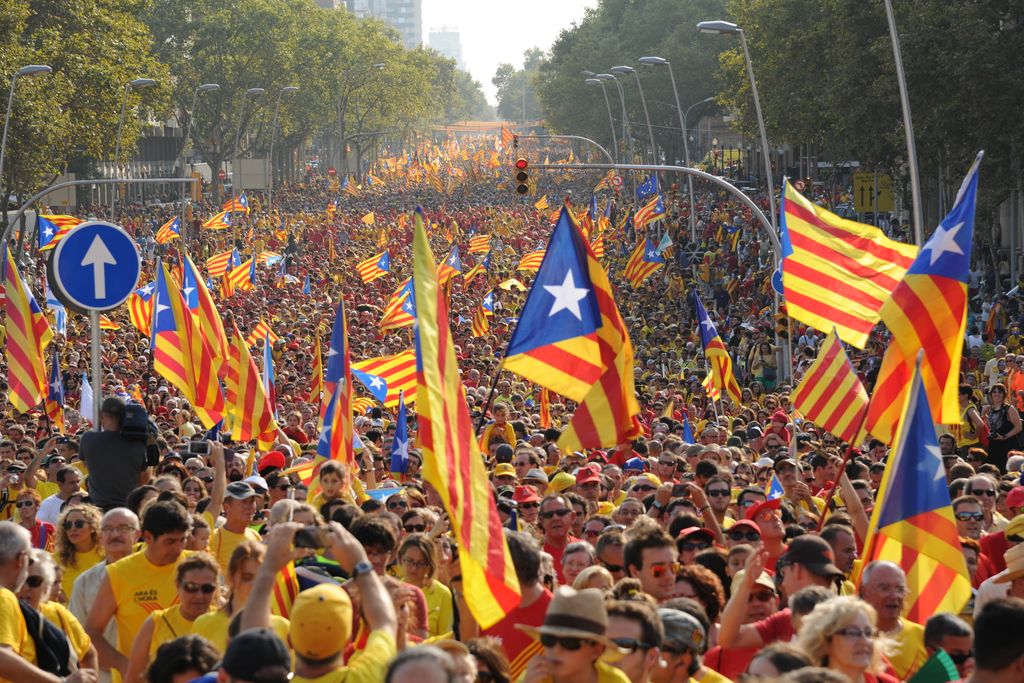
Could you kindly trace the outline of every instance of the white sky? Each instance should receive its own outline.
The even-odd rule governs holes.
[[[597,6],[598,0],[517,0],[513,4],[492,0],[423,0],[422,7],[424,43],[428,42],[431,29],[445,27],[459,31],[465,67],[481,85],[491,104],[496,104],[495,93],[491,80],[499,64],[507,62],[521,68],[523,52],[537,46],[546,52],[562,30],[581,20],[585,9]]]

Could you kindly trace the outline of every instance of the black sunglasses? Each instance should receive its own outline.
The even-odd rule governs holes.
[[[29,588],[39,588],[43,584],[44,580],[43,576],[35,575],[30,575],[26,578],[25,583]]]
[[[633,638],[611,638],[612,642],[616,644],[620,648],[632,653],[638,650],[646,651],[652,649],[655,645]]]
[[[739,531],[735,532],[730,532],[727,534],[729,539],[736,542],[748,541],[755,542],[760,540],[760,534],[755,531],[750,531],[744,532]]]
[[[406,532],[411,533],[418,533],[423,532],[427,529],[425,524],[408,524],[403,527]]]
[[[568,508],[562,508],[562,509],[550,511],[542,512],[538,515],[543,519],[550,519],[556,516],[560,517],[564,517],[573,511]]]
[[[200,591],[203,593],[208,595],[213,593],[217,587],[215,583],[208,583],[200,584],[193,582],[187,582],[182,585],[182,588],[188,593],[195,593]]]
[[[584,643],[588,644],[592,644],[596,641],[575,637],[560,637],[547,634],[540,634],[540,641],[543,647],[554,647],[556,644],[568,651],[576,651],[580,649]]]
[[[76,520],[66,520],[63,525],[65,530],[69,530],[73,528],[77,529],[81,529],[89,525],[88,521],[80,519]]]

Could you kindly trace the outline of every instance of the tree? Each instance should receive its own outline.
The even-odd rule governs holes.
[[[507,120],[526,121],[539,119],[543,117],[535,88],[535,80],[543,60],[543,52],[538,48],[532,48],[524,52],[523,68],[519,69],[510,64],[504,63],[499,66],[491,82],[497,89],[498,106],[497,111],[499,118]]]

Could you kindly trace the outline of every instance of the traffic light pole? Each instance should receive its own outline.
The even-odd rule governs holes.
[[[671,165],[629,164],[603,164],[579,163],[577,164],[534,164],[535,168],[558,170],[581,169],[640,171],[674,173],[680,173],[708,181],[726,190],[751,210],[752,214],[761,226],[773,249],[775,263],[781,266],[782,252],[781,244],[776,230],[769,219],[753,200],[735,186],[724,179],[694,168]],[[785,347],[782,346],[777,329],[775,335],[775,347],[783,356],[780,365],[784,370],[780,378],[792,384],[792,364],[791,335],[787,338]],[[774,313],[779,311],[780,294],[774,291]]]

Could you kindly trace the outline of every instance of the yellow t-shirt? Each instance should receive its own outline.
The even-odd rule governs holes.
[[[36,660],[34,643],[28,632],[16,595],[12,592],[5,588],[0,588],[0,646],[9,647],[16,653],[26,660],[34,664]],[[11,683],[6,679],[0,678],[0,683]]]
[[[296,675],[291,679],[292,683],[378,683],[383,680],[389,663],[397,654],[397,647],[393,636],[389,632],[375,631],[369,635],[365,648],[354,655],[350,660],[348,666],[338,668],[317,678],[307,678]]]
[[[703,672],[691,679],[699,683],[732,683],[732,681],[714,670],[707,667],[703,667]]]
[[[61,582],[61,586],[65,596],[70,600],[73,585],[76,578],[88,569],[97,564],[103,561],[103,556],[98,545],[91,550],[85,553],[75,553],[75,566],[67,565],[62,565],[61,567],[63,574]]]
[[[897,632],[891,632],[887,634],[894,642],[894,650],[889,654],[888,658],[894,672],[899,680],[905,680],[911,677],[916,671],[928,658],[924,643],[924,628],[920,624],[901,618],[901,629]]]
[[[41,479],[37,479],[35,489],[42,499],[44,500],[50,496],[59,493],[60,488],[58,484],[45,481]]]
[[[222,654],[226,651],[228,640],[228,630],[231,618],[224,610],[218,610],[200,616],[193,623],[193,628],[192,632],[205,638]],[[270,615],[270,627],[284,643],[288,644],[289,621],[283,617],[276,615]]]
[[[451,631],[453,627],[453,621],[454,617],[451,590],[435,579],[423,591],[427,604],[428,622],[427,627],[429,636],[434,637]]]
[[[182,636],[192,633],[194,622],[187,619],[181,614],[180,604],[176,604],[167,609],[154,611],[150,616],[153,621],[154,627],[149,647],[149,656],[152,661],[161,645]]]
[[[630,683],[628,677],[620,670],[603,661],[597,660],[594,665],[597,675],[597,683]],[[525,680],[526,672],[524,671],[522,675],[515,680],[519,683]]]
[[[126,656],[130,655],[133,638],[140,630],[146,619],[155,611],[165,609],[177,603],[178,593],[175,581],[177,564],[188,555],[184,552],[173,562],[163,566],[158,566],[149,561],[144,549],[107,566],[107,574],[117,603],[115,616],[118,632],[117,650]]]
[[[68,638],[72,649],[80,661],[87,654],[92,645],[91,639],[87,634],[83,626],[75,616],[65,606],[53,601],[42,603],[40,611],[44,617],[63,631]]]
[[[208,544],[209,551],[216,559],[220,568],[221,575],[226,576],[231,556],[234,551],[244,540],[261,541],[260,534],[247,526],[241,534],[229,531],[222,525],[212,531]]]

